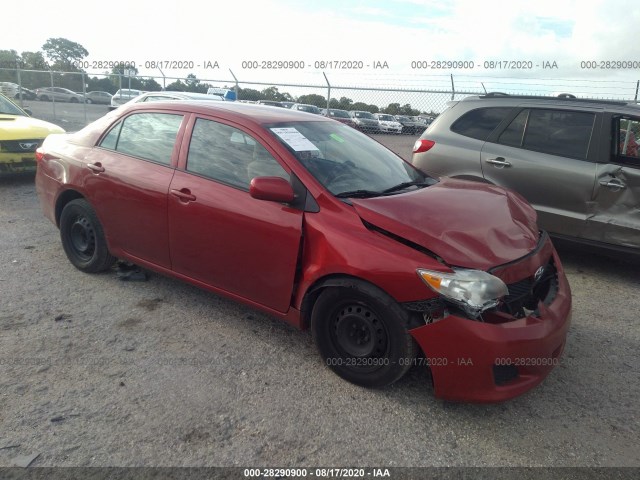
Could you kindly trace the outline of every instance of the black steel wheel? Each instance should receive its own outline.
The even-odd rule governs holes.
[[[326,288],[318,298],[313,308],[311,328],[322,358],[333,371],[343,378],[353,383],[368,387],[380,387],[393,383],[402,377],[409,368],[418,348],[407,330],[408,315],[394,300],[379,289],[367,283],[355,281],[351,286]]]
[[[60,219],[60,234],[63,247],[68,258],[75,267],[87,273],[96,273],[110,268],[116,260],[108,250],[103,230],[94,210],[85,199],[77,199],[68,203],[63,209]]]

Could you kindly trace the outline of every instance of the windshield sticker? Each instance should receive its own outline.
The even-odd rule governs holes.
[[[287,127],[285,128],[271,128],[271,130],[295,151],[316,151],[319,149],[294,127]]]
[[[334,133],[332,133],[331,135],[330,133],[330,138],[331,138],[336,141],[340,143],[344,143],[344,139],[338,135]]]

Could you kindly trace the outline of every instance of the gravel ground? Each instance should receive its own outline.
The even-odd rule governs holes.
[[[370,391],[344,382],[322,364],[309,333],[297,331],[276,319],[175,280],[152,274],[147,282],[121,281],[115,271],[97,275],[85,275],[71,266],[61,248],[57,229],[41,215],[32,178],[0,179],[0,466],[11,466],[18,457],[37,455],[31,466],[591,466],[640,466],[638,316],[640,309],[640,262],[613,259],[566,247],[560,251],[573,291],[573,321],[563,361],[538,388],[512,401],[496,405],[453,404],[435,399],[426,370],[417,367],[393,387]],[[414,138],[394,137],[391,147],[402,153],[409,150]]]

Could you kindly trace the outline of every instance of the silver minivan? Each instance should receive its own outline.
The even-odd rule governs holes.
[[[556,97],[510,96],[501,93],[469,97],[453,103],[437,118],[415,143],[412,164],[430,175],[463,178],[507,187],[519,193],[529,201],[537,211],[539,225],[557,237],[610,248],[640,253],[640,216],[637,211],[640,200],[640,107],[635,103],[581,99],[566,94]]]

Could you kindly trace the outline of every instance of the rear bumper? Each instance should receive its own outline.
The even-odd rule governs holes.
[[[504,401],[520,395],[538,385],[558,363],[564,348],[571,317],[571,292],[559,260],[554,250],[553,255],[558,271],[559,288],[554,300],[549,306],[539,303],[539,316],[532,316],[499,324],[483,323],[452,315],[440,321],[413,329],[410,332],[425,354],[432,376],[436,397],[456,401],[488,403]]]
[[[5,175],[25,173],[34,173],[36,169],[35,153],[31,152],[26,153],[4,153],[0,154],[0,175]]]

